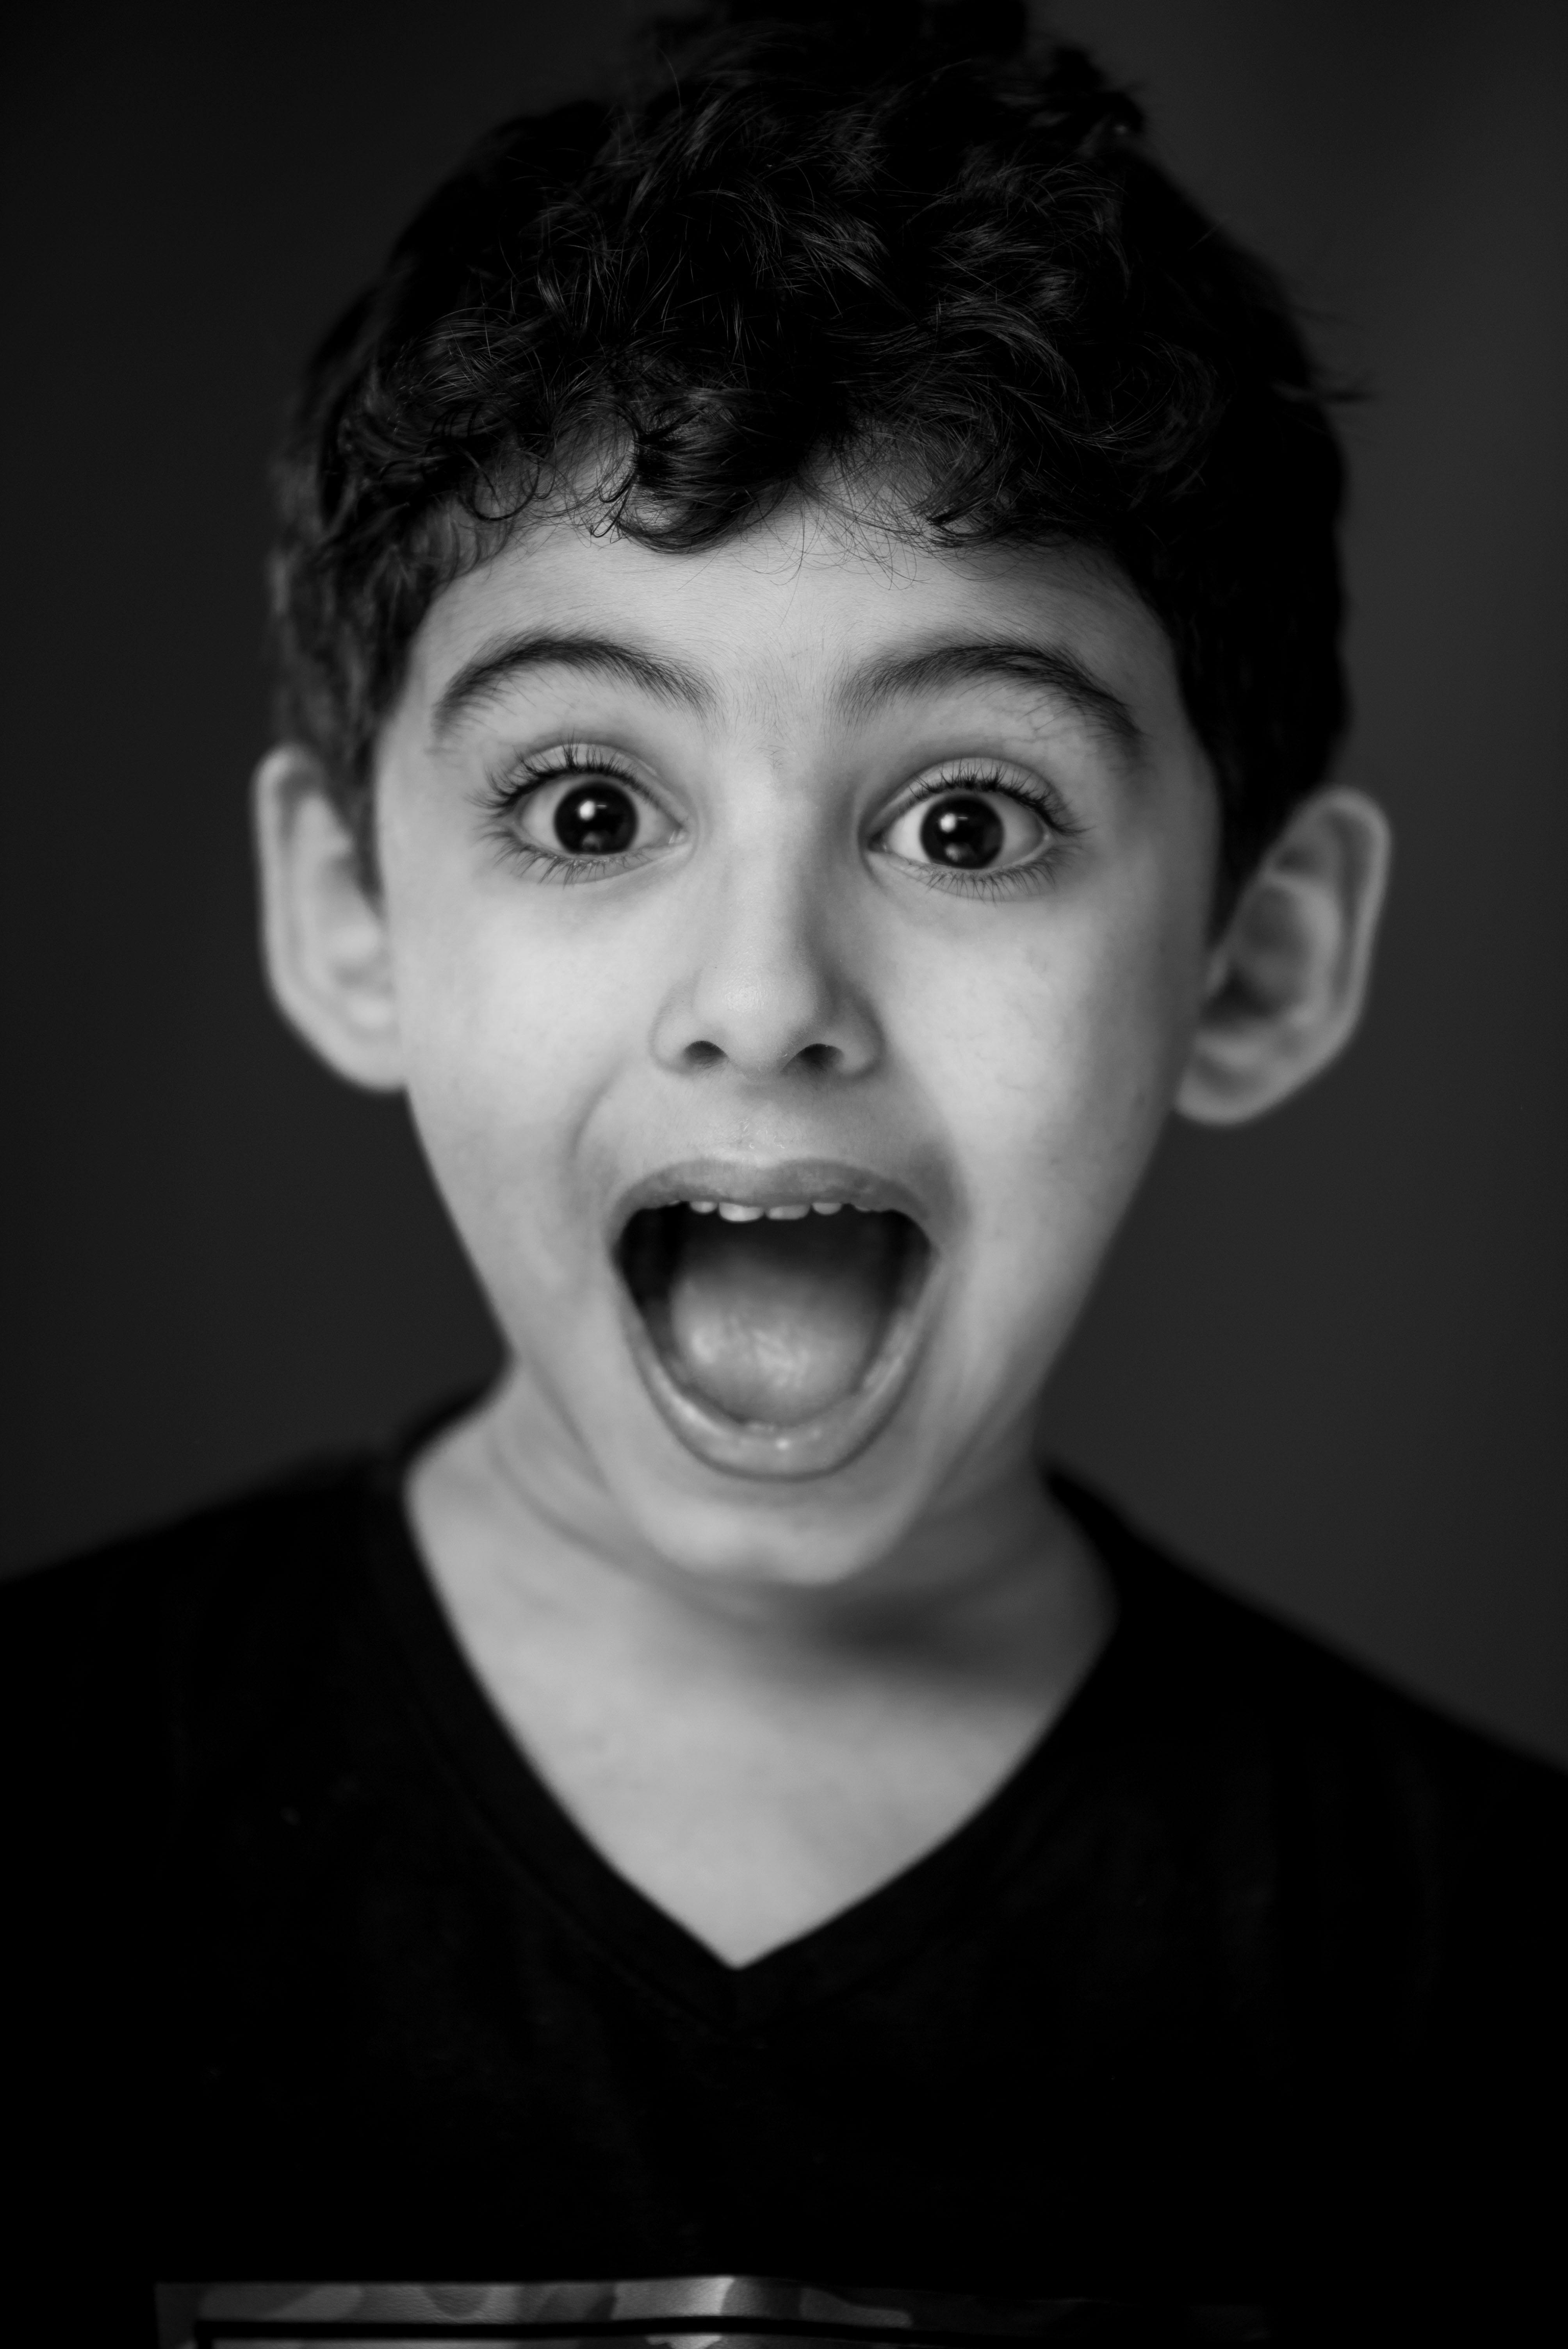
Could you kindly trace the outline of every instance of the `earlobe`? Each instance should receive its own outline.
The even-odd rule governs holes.
[[[1281,1103],[1326,1070],[1348,1043],[1362,1016],[1390,862],[1391,833],[1381,810],[1360,792],[1337,786],[1319,792],[1299,807],[1245,887],[1212,957],[1208,985],[1175,1105],[1183,1115],[1209,1125],[1243,1123]]]
[[[397,1090],[403,1081],[397,1009],[384,912],[365,887],[354,840],[335,803],[320,761],[302,745],[285,744],[271,751],[257,769],[253,788],[254,826],[261,881],[263,956],[272,991],[285,1017],[311,1047],[339,1074],[371,1090]]]

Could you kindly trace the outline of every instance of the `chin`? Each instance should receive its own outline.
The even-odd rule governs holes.
[[[844,1475],[806,1482],[691,1476],[689,1473],[661,1475],[651,1464],[619,1462],[614,1476],[616,1501],[649,1549],[679,1577],[710,1587],[826,1591],[850,1586],[871,1575],[902,1546],[930,1507],[930,1482],[911,1445],[893,1444]]]

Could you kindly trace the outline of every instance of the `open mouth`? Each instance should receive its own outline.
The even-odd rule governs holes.
[[[886,1414],[908,1361],[934,1252],[921,1226],[904,1211],[830,1197],[770,1203],[697,1196],[645,1206],[630,1216],[617,1250],[620,1270],[641,1325],[643,1361],[656,1399],[684,1439],[728,1465],[743,1466],[759,1439],[778,1466],[820,1467],[866,1441]]]

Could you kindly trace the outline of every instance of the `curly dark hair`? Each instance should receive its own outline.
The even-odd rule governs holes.
[[[277,471],[282,528],[273,569],[284,730],[319,753],[373,877],[372,779],[377,732],[398,695],[409,643],[439,590],[497,547],[540,500],[564,501],[587,524],[675,551],[719,541],[802,490],[879,514],[935,545],[1082,543],[1115,562],[1169,631],[1190,718],[1214,766],[1222,804],[1223,900],[1326,770],[1346,719],[1336,528],[1344,471],[1321,381],[1276,278],[1207,219],[1145,151],[1141,111],[1073,47],[1031,51],[1023,0],[891,0],[824,11],[724,5],[657,35],[655,67],[615,106],[580,103],[503,124],[429,201],[311,363]]]

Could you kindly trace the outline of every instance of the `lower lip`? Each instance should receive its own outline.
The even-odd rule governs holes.
[[[817,1477],[845,1467],[872,1443],[895,1413],[913,1375],[930,1319],[937,1267],[931,1261],[913,1303],[898,1309],[890,1331],[867,1376],[851,1395],[813,1419],[786,1427],[737,1421],[717,1411],[676,1381],[654,1344],[634,1302],[619,1280],[620,1306],[633,1356],[646,1389],[668,1427],[688,1452],[710,1467],[738,1477],[780,1481]]]

